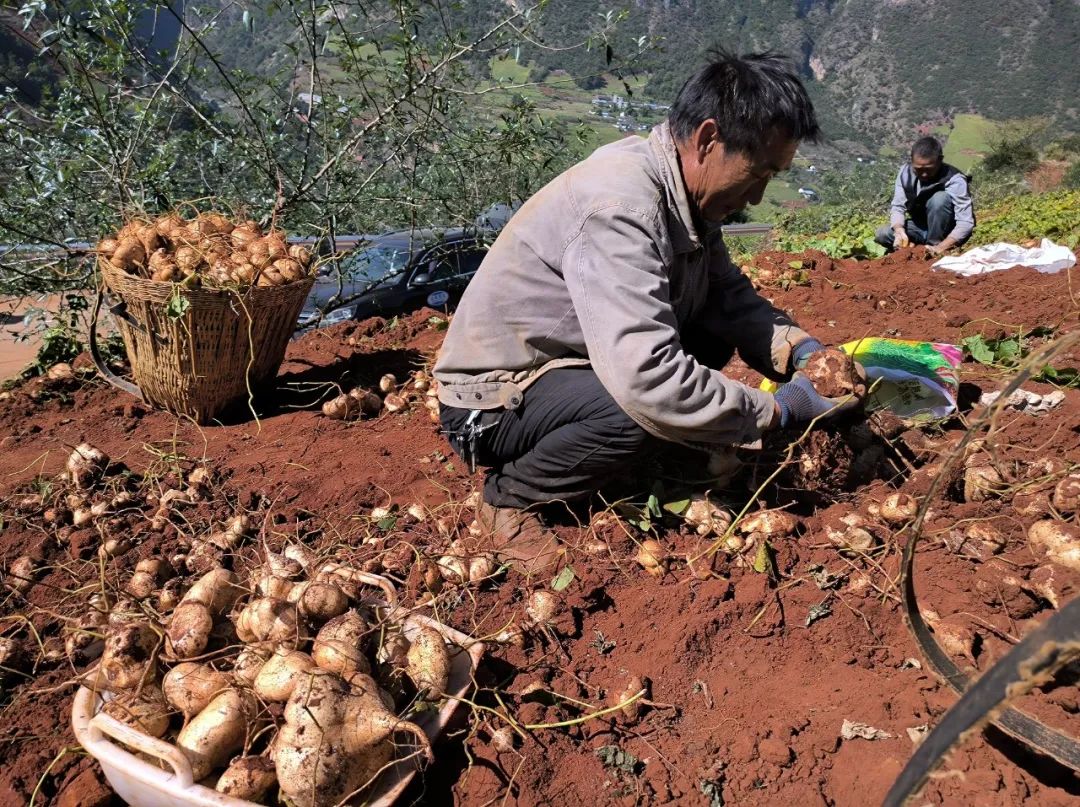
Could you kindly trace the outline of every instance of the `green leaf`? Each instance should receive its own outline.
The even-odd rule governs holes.
[[[799,270],[803,269],[804,265],[803,261],[799,260],[793,260],[788,263],[789,267],[794,270]]]
[[[618,774],[631,775],[635,774],[640,761],[632,754],[621,749],[615,745],[605,745],[595,750],[595,754],[600,760],[604,767]]]
[[[843,575],[837,575],[830,572],[823,566],[819,564],[811,564],[807,566],[807,571],[818,587],[822,590],[826,590],[838,588],[847,578]]]
[[[888,251],[881,245],[877,243],[873,237],[870,237],[863,240],[862,244],[867,254],[873,258],[879,258],[884,256]]]
[[[384,532],[392,530],[395,526],[398,520],[398,515],[389,515],[376,522],[377,527]]]
[[[752,566],[755,572],[762,574],[771,573],[772,567],[772,561],[768,541],[763,539],[759,545]]]
[[[680,517],[687,509],[690,503],[690,498],[678,500],[666,503],[662,505],[663,510]]]
[[[962,344],[974,360],[982,364],[991,365],[994,363],[994,352],[983,337],[982,335],[974,335],[961,340]]]
[[[996,351],[998,361],[1007,364],[1012,364],[1019,360],[1021,356],[1021,346],[1019,340],[1015,338],[999,341]]]
[[[190,302],[187,297],[180,294],[178,290],[174,290],[173,294],[170,299],[166,307],[166,315],[173,319],[178,319],[184,316],[190,308]]]
[[[699,782],[699,790],[705,797],[709,799],[709,807],[724,807],[724,802],[722,792],[722,782],[718,781],[707,781],[703,780]]]
[[[1080,371],[1075,368],[1062,368],[1058,369],[1048,365],[1042,369],[1040,373],[1032,378],[1033,381],[1052,384],[1059,387],[1072,388],[1080,387]]]
[[[559,592],[564,590],[574,581],[576,574],[572,566],[566,566],[560,572],[552,581],[550,585],[554,591]]]
[[[661,508],[659,499],[656,494],[650,494],[650,495],[647,501],[646,508],[648,515],[655,519],[662,519],[663,515]]]

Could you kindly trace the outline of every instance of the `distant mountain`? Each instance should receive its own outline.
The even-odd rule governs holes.
[[[831,136],[906,140],[920,123],[935,122],[958,112],[978,112],[996,119],[1051,115],[1063,129],[1080,130],[1080,2],[1076,0],[726,0],[634,0],[615,54],[624,53],[631,38],[643,35],[660,37],[663,51],[647,60],[652,74],[646,90],[650,95],[670,99],[710,46],[718,44],[741,51],[775,49],[793,56],[809,83]],[[611,3],[606,0],[550,0],[545,9],[546,44],[555,45],[578,39]],[[587,76],[604,68],[603,49],[569,54],[532,47],[526,55],[547,68],[567,68],[575,76]]]
[[[713,45],[740,51],[772,49],[792,56],[806,80],[830,139],[905,143],[925,124],[936,124],[958,113],[977,112],[996,120],[1047,115],[1063,130],[1080,131],[1080,0],[547,0],[538,34],[516,51],[521,62],[535,65],[534,78],[554,70],[566,70],[584,89],[602,86],[606,69],[626,69],[625,57],[634,51],[639,37],[654,38],[660,47],[635,65],[648,76],[644,94],[668,102]],[[195,27],[214,21],[204,38],[224,65],[256,72],[279,84],[290,81],[299,45],[293,16],[282,12],[278,0],[210,1],[188,7]],[[441,38],[446,26],[471,33],[487,30],[521,2],[517,0],[440,0],[409,22],[421,39]],[[0,78],[33,104],[51,78],[48,64],[36,58],[13,13],[0,11]],[[613,59],[609,66],[603,44],[567,49],[585,40],[608,11],[627,13],[611,43]],[[350,17],[362,19],[370,31],[398,29],[388,6],[375,2]],[[177,33],[170,15],[146,12],[143,34],[159,45]],[[472,64],[477,75],[487,71],[487,55]]]

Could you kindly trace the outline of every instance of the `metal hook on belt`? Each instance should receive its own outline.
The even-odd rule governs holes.
[[[484,410],[472,410],[466,420],[463,428],[459,434],[464,438],[462,446],[467,455],[466,459],[470,468],[470,473],[475,473],[477,462],[477,448],[478,440],[485,432],[499,424],[499,417],[486,424],[479,423]]]

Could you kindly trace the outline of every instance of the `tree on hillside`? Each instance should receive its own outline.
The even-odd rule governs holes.
[[[226,208],[307,236],[370,232],[392,227],[471,224],[478,212],[497,202],[525,198],[578,156],[580,134],[539,115],[530,100],[499,91],[488,77],[487,62],[533,39],[541,11],[535,5],[459,4],[444,0],[384,0],[378,3],[277,1],[246,5],[113,0],[31,0],[15,14],[0,12],[0,42],[6,43],[0,86],[0,244],[33,243],[57,248],[47,256],[0,247],[0,294],[29,294],[91,285],[94,266],[67,242],[114,232],[123,219],[175,209]],[[592,43],[613,35],[615,22],[599,18],[587,39]]]

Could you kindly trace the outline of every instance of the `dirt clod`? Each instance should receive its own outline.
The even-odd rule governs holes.
[[[847,395],[854,395],[858,398],[864,398],[866,391],[865,381],[858,372],[854,361],[837,350],[823,350],[811,355],[802,372],[810,379],[818,393],[828,398],[840,398]]]

